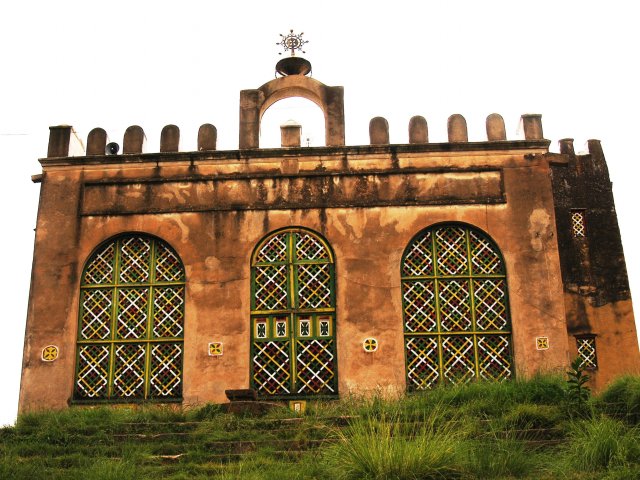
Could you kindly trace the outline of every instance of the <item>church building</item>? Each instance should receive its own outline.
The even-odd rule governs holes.
[[[352,394],[401,394],[458,382],[507,381],[544,372],[564,372],[573,358],[579,357],[596,391],[624,373],[640,373],[640,356],[624,258],[608,172],[600,141],[589,140],[587,154],[575,154],[572,139],[560,139],[560,153],[550,153],[540,115],[526,114],[520,118],[523,138],[507,140],[502,116],[493,113],[486,118],[487,141],[468,141],[465,117],[455,114],[448,119],[448,143],[430,143],[426,119],[418,115],[408,120],[407,144],[389,144],[388,121],[378,116],[369,122],[370,145],[345,145],[344,88],[325,85],[311,76],[311,63],[295,54],[278,62],[277,77],[259,87],[240,91],[239,149],[217,151],[217,129],[208,123],[197,131],[197,151],[179,151],[180,129],[172,124],[163,128],[158,152],[145,152],[145,133],[139,125],[127,128],[120,150],[100,127],[93,129],[82,143],[71,126],[51,126],[47,155],[33,180],[41,184],[20,393],[19,412],[97,403],[178,402],[186,406],[226,402],[226,390],[252,389],[258,398],[281,401],[340,398]],[[318,104],[325,117],[325,147],[302,146],[299,124],[282,125],[282,148],[259,148],[262,115],[275,101],[298,96]],[[303,41],[292,33],[282,40],[293,54]]]

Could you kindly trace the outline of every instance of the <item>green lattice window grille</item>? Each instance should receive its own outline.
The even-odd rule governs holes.
[[[258,244],[252,258],[251,277],[252,281],[251,304],[251,385],[261,397],[274,397],[337,396],[337,371],[335,329],[335,279],[333,254],[327,242],[315,233],[302,229],[285,229],[269,235]]]
[[[598,368],[596,345],[596,338],[592,335],[584,336],[576,337],[578,356],[581,362],[581,367],[587,369],[594,370]]]
[[[100,246],[86,262],[81,282],[74,399],[80,401],[132,401],[148,399],[167,401],[182,399],[185,277],[183,265],[174,250],[161,240],[144,235],[131,235],[119,237]]]
[[[505,267],[499,249],[487,235],[477,229],[461,224],[443,224],[424,230],[411,241],[404,252],[401,269],[407,386],[409,390],[420,390],[432,387],[440,383],[461,383],[477,379],[501,381],[513,377],[512,343]]]

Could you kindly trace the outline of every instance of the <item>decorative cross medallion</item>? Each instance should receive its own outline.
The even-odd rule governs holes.
[[[223,343],[221,342],[212,342],[208,344],[208,351],[209,356],[219,356],[223,355]]]
[[[545,350],[549,349],[549,341],[548,337],[544,336],[540,337],[536,337],[536,349],[539,350]]]
[[[376,338],[370,337],[366,338],[363,342],[363,348],[365,352],[370,353],[377,351],[378,347],[378,341]]]
[[[43,361],[51,362],[57,359],[59,355],[59,350],[57,346],[53,345],[49,345],[45,347],[44,348],[42,352],[42,357],[41,357]]]

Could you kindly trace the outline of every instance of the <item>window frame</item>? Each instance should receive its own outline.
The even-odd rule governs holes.
[[[587,210],[584,208],[570,208],[570,219],[571,237],[575,240],[579,241],[583,241],[587,239],[588,233],[588,227],[587,223],[586,214]],[[575,215],[579,215],[579,222],[575,220]]]
[[[251,257],[251,307],[250,370],[250,387],[255,389],[259,397],[271,399],[334,398],[338,396],[338,383],[336,301],[336,292],[335,257],[329,242],[316,232],[302,227],[288,227],[270,232],[258,241]],[[303,342],[316,342],[329,345],[326,350],[332,355],[332,376],[330,381],[326,383],[330,391],[319,393],[300,392],[302,380],[298,378],[298,353],[304,349]],[[288,350],[288,370],[281,369],[280,373],[287,376],[286,384],[289,392],[269,393],[256,378],[261,372],[255,373],[257,358],[270,342]],[[279,267],[284,272],[286,285],[279,283],[280,289],[286,292],[286,302],[276,301],[273,308],[264,308],[265,303],[256,298],[261,287],[257,280],[259,274],[258,269],[262,267],[266,272],[271,266]],[[314,306],[301,298],[302,282],[307,271],[315,265],[327,265],[326,270],[328,277],[328,297],[321,306]],[[297,241],[301,235],[308,235],[320,244],[327,256],[317,261],[298,257]],[[272,261],[264,261],[260,258],[262,249],[278,236],[286,235],[285,258],[276,254]],[[255,320],[266,317],[268,334],[266,338],[256,338]],[[276,335],[276,321],[280,318],[287,318],[287,335],[283,337]],[[330,320],[329,335],[324,336],[320,335],[320,320]],[[309,319],[309,335],[301,336],[300,321]],[[284,355],[276,346],[274,355]]]
[[[174,248],[162,239],[145,233],[127,232],[104,241],[94,249],[85,262],[79,284],[78,311],[78,329],[75,342],[76,346],[72,403],[130,403],[149,402],[170,403],[182,401],[184,381],[184,347],[186,288],[186,276],[184,264]],[[118,395],[116,391],[116,368],[119,360],[116,353],[118,348],[129,348],[133,345],[140,345],[144,351],[144,358],[141,369],[137,373],[142,372],[142,393],[137,395]],[[81,358],[91,347],[107,347],[107,366],[105,392],[94,396],[82,394],[80,372],[88,365]],[[86,299],[90,292],[109,291],[111,295],[108,316],[102,324],[108,326],[109,332],[104,338],[83,337],[84,315],[87,311]],[[125,242],[134,239],[141,239],[149,245],[148,253],[143,261],[147,269],[148,278],[136,281],[127,281],[122,278],[123,268],[122,249]],[[171,378],[176,385],[169,390],[168,396],[153,391],[152,380],[163,372],[162,350],[168,347],[173,347],[172,358],[165,357],[166,362],[178,359],[176,364],[171,364],[175,369]],[[97,258],[112,246],[114,255],[109,263],[112,269],[110,278],[106,281],[90,282],[89,272]],[[121,334],[122,326],[127,322],[118,316],[126,311],[125,306],[134,310],[133,316],[144,315],[144,334],[140,336]],[[146,297],[142,314],[135,310],[140,306],[134,303],[124,304],[119,300],[132,291],[142,292]],[[165,266],[159,259],[173,258],[177,267],[172,280],[162,280],[167,271],[161,272]],[[129,370],[137,366],[124,361],[120,367]],[[170,335],[163,335],[157,331],[160,326],[174,331],[164,330]],[[175,322],[167,327],[164,323],[167,319],[172,320],[172,315],[176,316]],[[168,314],[162,310],[163,306],[171,309]],[[172,292],[173,296],[167,300],[167,292]],[[176,395],[170,394],[174,387],[177,391]],[[101,364],[93,367],[102,368]],[[160,384],[160,389],[167,387]],[[173,306],[172,301],[179,303]],[[177,376],[175,370],[180,370]]]
[[[442,222],[423,229],[413,236],[406,246],[401,259],[400,268],[405,366],[405,376],[408,392],[428,389],[444,383],[459,383],[446,378],[444,340],[468,342],[471,338],[473,353],[473,375],[464,382],[484,379],[481,369],[480,342],[488,340],[506,343],[504,357],[507,361],[508,375],[498,377],[501,381],[515,377],[513,338],[506,266],[502,253],[494,240],[486,233],[474,226],[459,222]],[[504,327],[480,329],[478,321],[478,292],[488,281],[502,282],[504,293],[500,298],[504,309]],[[465,246],[464,269],[446,264],[442,267],[435,233],[448,228],[464,230]],[[443,286],[453,285],[456,281],[467,286],[467,317],[455,305],[452,316],[458,315],[469,324],[469,328],[454,328],[446,328],[443,324],[443,305],[448,306],[442,299]],[[479,273],[475,271],[471,239],[472,234],[489,246],[500,267],[499,273]],[[419,308],[428,307],[424,316],[427,326],[421,331],[409,329],[410,303],[407,293],[414,295],[421,301]],[[437,364],[428,365],[431,373],[424,379],[412,374],[411,367],[417,365],[416,358],[434,360],[433,350],[437,348]],[[411,257],[417,250],[421,250],[427,266],[416,264]],[[453,293],[452,298],[457,298],[458,291]],[[441,273],[445,269],[453,269],[449,272]],[[417,291],[418,283],[423,290]]]
[[[593,334],[583,334],[579,335],[575,335],[577,356],[581,361],[580,366],[586,370],[593,371],[597,371],[599,367],[597,352],[597,343],[596,341],[597,335]],[[581,341],[591,343],[593,351],[593,360],[591,363],[595,364],[592,366],[585,366],[585,357],[581,351],[580,344]]]

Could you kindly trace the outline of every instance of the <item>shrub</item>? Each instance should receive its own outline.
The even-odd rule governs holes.
[[[640,424],[640,377],[636,376],[623,376],[614,381],[598,398],[598,406],[606,413],[610,415],[633,424]]]
[[[524,477],[528,474],[535,470],[537,459],[526,447],[524,443],[511,439],[496,439],[494,441],[482,442],[475,442],[470,445],[467,470],[476,478],[484,479],[491,478],[500,478],[512,476],[518,478]]]
[[[598,418],[575,422],[572,426],[570,433],[569,457],[576,468],[585,471],[603,469],[637,463],[640,458],[640,432],[639,428],[629,429],[621,422],[604,416]]]
[[[548,405],[526,404],[517,404],[504,415],[501,422],[504,429],[524,430],[535,429],[549,429],[554,427],[560,422],[562,414],[558,407]]]
[[[557,405],[561,403],[565,397],[564,380],[561,375],[546,375],[538,374],[527,380],[516,380],[508,383],[513,385],[513,401],[520,403],[529,403],[549,405]]]
[[[585,369],[580,358],[576,357],[570,365],[571,369],[565,373],[567,373],[567,390],[570,401],[577,403],[582,403],[587,401],[590,396],[590,388],[586,385],[590,378],[590,376],[585,373]]]
[[[567,391],[565,404],[565,411],[570,418],[588,418],[593,416],[592,403],[590,403],[591,393],[590,389],[587,384],[591,377],[585,373],[585,369],[580,358],[578,357],[571,361],[570,370],[566,372],[567,376]]]
[[[336,478],[353,479],[409,479],[454,478],[461,473],[457,463],[463,444],[454,424],[449,422],[441,423],[441,409],[435,408],[419,423],[403,424],[397,415],[382,415],[381,418],[367,417],[355,420],[345,431],[338,433],[338,442],[327,450],[327,459],[334,469]]]

